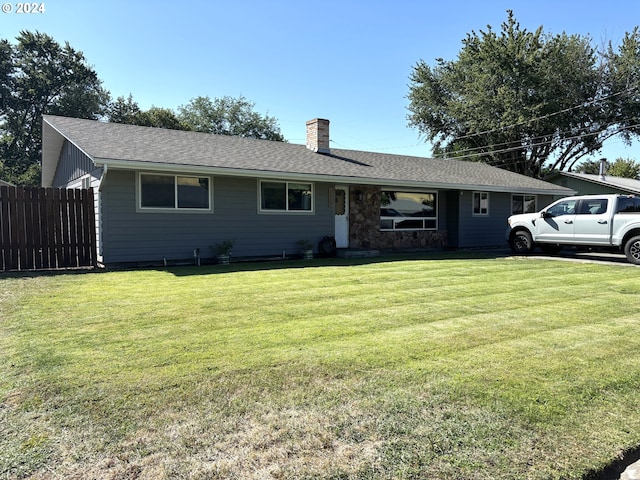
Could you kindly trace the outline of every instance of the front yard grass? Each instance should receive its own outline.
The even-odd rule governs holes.
[[[640,445],[640,277],[635,268],[514,258],[432,256],[353,261],[334,260],[54,275],[5,275],[0,278],[0,478],[381,479],[577,479],[593,476],[621,454]]]

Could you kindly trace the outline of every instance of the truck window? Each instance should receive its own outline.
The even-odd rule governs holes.
[[[607,210],[608,204],[608,199],[583,199],[578,213],[584,215],[604,214]]]
[[[576,205],[579,200],[566,200],[568,201],[563,201],[556,204],[549,208],[546,212],[554,216],[571,215],[575,214],[576,209]]]
[[[619,197],[618,201],[618,205],[615,213],[640,213],[640,198],[636,197]]]

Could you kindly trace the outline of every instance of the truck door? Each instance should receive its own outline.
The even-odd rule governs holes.
[[[611,215],[608,208],[610,208],[608,198],[596,198],[582,199],[578,207],[578,212],[574,220],[574,244],[604,245],[610,245],[610,240],[611,228],[610,221]]]
[[[574,233],[574,222],[576,215],[576,210],[578,202],[577,198],[556,203],[544,212],[544,216],[536,221],[536,228],[537,234],[534,239],[548,243],[568,243],[573,241]]]

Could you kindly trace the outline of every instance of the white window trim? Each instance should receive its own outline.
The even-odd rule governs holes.
[[[395,228],[395,224],[407,219],[407,217],[380,216],[380,220],[384,219],[393,221],[394,228],[379,228],[379,231],[384,232],[422,231],[437,231],[439,227],[439,217],[438,204],[439,192],[435,190],[403,189],[405,188],[383,188],[382,191],[394,191],[404,193],[433,194],[435,195],[435,217],[413,217],[414,220],[419,219],[423,219],[423,225],[426,220],[435,221],[435,226],[432,228],[428,227],[424,228]]]
[[[214,213],[213,196],[213,177],[207,175],[189,174],[176,173],[154,172],[145,171],[136,173],[136,213],[166,213],[189,214],[210,214]],[[141,178],[143,175],[166,176],[174,178],[174,186],[177,191],[177,177],[207,178],[209,182],[209,208],[205,209],[195,208],[178,208],[177,205],[173,208],[163,207],[143,207],[141,204],[141,188]],[[178,201],[177,192],[174,200]]]
[[[435,221],[435,225],[433,228],[429,227],[419,228],[395,228],[395,222],[401,222],[403,218],[406,220],[406,217],[381,217],[381,219],[393,220],[394,224],[394,228],[380,228],[379,230],[382,232],[391,232],[414,231],[438,231],[438,217],[422,217],[423,222],[428,220],[431,221]],[[413,219],[416,220],[416,218]]]
[[[91,175],[86,175],[82,177],[81,178],[81,187],[82,189],[86,189],[91,188],[92,184],[92,179]]]
[[[490,196],[489,192],[483,191],[474,191],[472,194],[472,216],[477,217],[488,217],[490,214]],[[480,212],[475,212],[475,201],[476,195],[480,195]],[[482,199],[482,195],[486,195],[486,212],[482,212],[482,207],[483,203]]]
[[[257,206],[259,214],[275,214],[298,215],[311,215],[315,213],[315,184],[311,182],[299,180],[269,179],[259,179],[257,183]],[[286,209],[279,210],[273,209],[262,209],[262,183],[281,183],[285,184],[285,189],[287,192],[289,188],[289,184],[293,183],[304,184],[309,184],[311,188],[311,210],[288,210],[288,204]]]
[[[524,211],[524,197],[534,197],[534,203],[535,201],[534,208],[534,212],[538,212],[538,206],[537,208],[538,202],[538,196],[534,194],[512,194],[511,199],[511,205],[513,206],[513,201],[515,196],[518,196],[523,198],[523,212],[518,212],[521,213],[527,213],[525,212]],[[512,207],[511,211],[511,215],[517,214],[513,212],[513,207]]]

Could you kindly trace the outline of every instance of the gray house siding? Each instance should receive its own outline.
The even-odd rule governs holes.
[[[458,211],[458,248],[492,247],[505,245],[504,234],[506,227],[506,220],[510,214],[511,194],[493,192],[489,192],[489,215],[473,215],[473,192],[465,191],[459,196]]]
[[[193,258],[194,249],[200,249],[201,259],[212,258],[216,255],[212,246],[225,240],[235,240],[232,255],[237,257],[294,255],[299,253],[298,240],[307,239],[317,244],[324,235],[334,235],[334,215],[328,197],[331,185],[318,182],[314,186],[314,212],[310,214],[262,214],[258,212],[258,179],[254,178],[216,176],[213,180],[213,213],[157,212],[142,212],[136,210],[136,172],[109,170],[102,188],[103,263],[135,262],[159,262],[164,260],[181,260]]]
[[[95,169],[92,160],[88,157],[79,149],[66,139],[63,144],[57,168],[53,182],[53,186],[64,186],[68,185],[74,180],[80,178]]]
[[[473,214],[473,192],[463,190],[462,194],[458,193],[459,199],[457,212],[452,212],[449,208],[449,214],[458,216],[457,220],[450,222],[450,247],[457,248],[469,248],[502,246],[506,244],[505,235],[508,217],[512,214],[512,193],[489,192],[489,214],[485,216]],[[538,211],[553,201],[554,197],[550,195],[537,195],[536,207]],[[455,233],[451,234],[451,229],[456,229]],[[452,238],[456,239],[455,243],[451,242]]]

